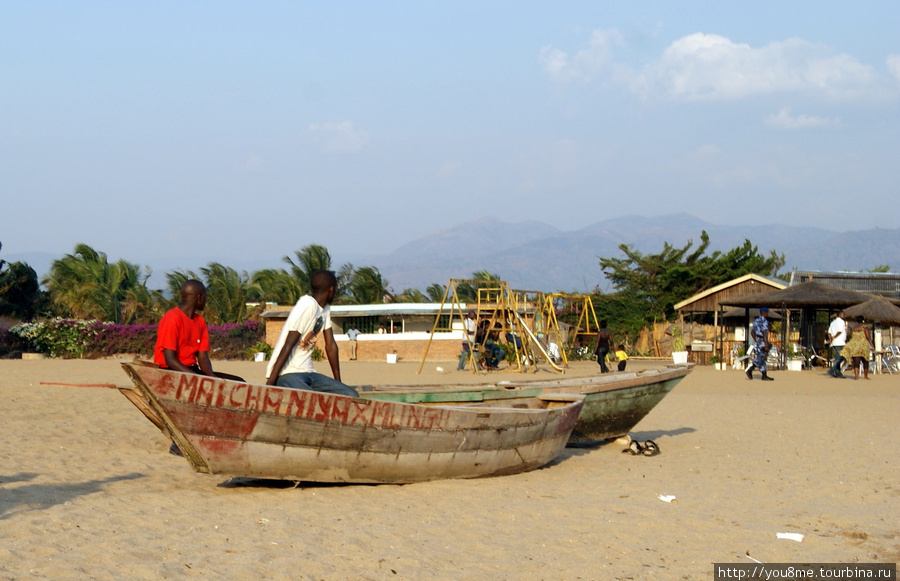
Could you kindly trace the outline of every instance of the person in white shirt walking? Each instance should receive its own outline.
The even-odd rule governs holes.
[[[836,378],[842,378],[844,377],[841,371],[841,366],[845,359],[841,354],[846,341],[846,324],[844,320],[844,311],[840,309],[828,329],[828,340],[833,350],[834,360],[832,367],[829,369],[828,374]]]

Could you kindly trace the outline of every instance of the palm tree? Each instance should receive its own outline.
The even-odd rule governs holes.
[[[399,294],[395,295],[394,302],[401,303],[420,303],[429,302],[427,297],[419,290],[410,288],[411,289],[406,289]]]
[[[472,283],[466,282],[457,285],[457,293],[461,301],[468,302],[476,302],[478,298],[478,289],[495,286],[493,282],[502,280],[499,275],[491,273],[486,270],[473,272],[472,280],[477,281]]]
[[[433,283],[426,288],[425,293],[431,302],[441,302],[443,298],[446,291],[446,286],[438,283]]]
[[[283,260],[291,266],[291,273],[296,279],[303,294],[308,294],[310,291],[310,278],[313,272],[320,270],[331,270],[331,257],[326,247],[315,244],[304,246],[301,250],[294,251],[296,262],[288,256],[283,257]]]
[[[172,308],[180,303],[181,286],[188,280],[198,280],[204,283],[207,291],[207,300],[206,307],[202,315],[207,322],[215,324],[242,322],[247,318],[247,305],[250,295],[250,281],[246,272],[239,273],[232,268],[213,262],[200,269],[203,277],[192,271],[177,270],[166,274],[168,294],[172,297],[167,308]]]
[[[352,304],[380,304],[385,302],[385,298],[388,293],[387,288],[387,281],[385,281],[379,271],[376,267],[362,267],[355,270],[348,287],[348,301]]]
[[[201,277],[193,271],[186,271],[180,269],[166,273],[167,289],[167,295],[172,299],[168,301],[167,310],[180,304],[180,298],[181,288],[187,280],[201,280]]]
[[[169,304],[161,290],[151,290],[144,285],[125,292],[121,305],[122,315],[121,323],[134,325],[141,324],[154,324],[158,322],[168,308]]]
[[[51,271],[41,282],[47,287],[51,302],[59,314],[81,319],[97,319],[118,323],[122,321],[122,303],[128,291],[145,287],[149,273],[142,275],[140,266],[128,262],[123,259],[113,264],[108,263],[107,255],[79,242],[72,253],[51,263]]]
[[[345,263],[336,271],[337,284],[338,284],[336,292],[335,301],[336,304],[346,304],[352,302],[349,295],[349,289],[354,275],[355,269],[352,263]]]
[[[298,281],[284,269],[265,269],[254,272],[251,278],[249,290],[251,299],[262,302],[272,302],[283,305],[291,305],[297,302],[303,294]]]
[[[235,323],[244,321],[247,317],[247,309],[249,282],[249,278],[246,272],[239,273],[232,268],[214,262],[201,269],[205,276],[207,292],[206,319],[213,322],[224,323]]]

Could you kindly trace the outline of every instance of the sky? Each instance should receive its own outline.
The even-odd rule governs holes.
[[[280,259],[309,244],[326,245],[337,262],[391,251],[405,243],[470,220],[492,215],[509,222],[537,220],[569,232],[622,215],[658,216],[683,211],[720,225],[796,224],[840,231],[899,227],[900,173],[900,5],[895,0],[860,2],[547,1],[372,2],[0,1],[0,259],[27,252],[70,253],[82,242],[116,259],[194,269],[214,261],[229,265]]]

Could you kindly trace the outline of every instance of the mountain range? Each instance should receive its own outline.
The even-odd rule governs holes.
[[[566,231],[539,221],[509,223],[495,217],[487,217],[459,224],[406,243],[388,254],[351,257],[348,261],[357,266],[376,266],[394,292],[409,288],[424,289],[432,283],[446,284],[450,278],[467,279],[475,272],[486,270],[498,275],[514,289],[587,293],[597,287],[608,290],[599,266],[599,257],[613,258],[622,257],[619,245],[626,244],[645,254],[659,253],[666,242],[679,249],[689,241],[699,244],[702,231],[710,235],[709,252],[730,250],[750,240],[764,256],[772,250],[785,255],[786,263],[782,271],[866,271],[883,264],[900,270],[900,229],[874,229],[840,232],[823,229],[775,224],[759,226],[737,226],[712,224],[686,213],[651,217],[629,215],[601,221],[581,229]],[[181,269],[192,269],[209,261],[198,259],[195,264],[173,264],[167,259],[138,260],[126,256],[129,261],[152,267],[154,273],[151,287],[164,287],[163,273]],[[61,257],[45,253],[28,253],[15,255],[0,255],[2,260],[28,262],[41,277],[48,271],[52,261]],[[250,272],[264,268],[285,266],[276,260],[265,263],[242,263],[223,261],[226,266]]]
[[[451,278],[470,278],[473,272],[485,270],[498,275],[516,289],[551,291],[588,292],[599,286],[606,291],[603,274],[599,266],[599,257],[623,257],[619,245],[627,244],[646,254],[659,253],[666,242],[677,248],[692,240],[698,246],[703,230],[711,236],[708,252],[730,250],[750,240],[764,256],[772,250],[785,255],[786,263],[782,271],[867,271],[881,265],[900,268],[900,229],[879,229],[839,232],[824,229],[773,224],[761,226],[727,226],[708,223],[692,215],[682,213],[655,217],[625,216],[602,221],[578,230],[564,231],[541,222],[506,223],[492,216],[457,225],[403,245],[387,255],[367,257],[353,264],[370,264],[378,267],[393,289],[424,288],[433,282],[444,284]]]

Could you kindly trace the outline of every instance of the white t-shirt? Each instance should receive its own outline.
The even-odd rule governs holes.
[[[476,325],[475,320],[467,317],[463,319],[464,325],[469,342],[474,343],[476,330]]]
[[[831,323],[827,332],[833,337],[831,344],[833,346],[844,346],[846,343],[846,322],[840,317],[836,317]]]
[[[270,377],[275,361],[278,357],[284,345],[289,332],[296,331],[300,334],[300,338],[279,374],[315,372],[312,360],[312,347],[304,349],[300,344],[309,332],[315,330],[317,334],[320,330],[331,329],[330,312],[330,304],[322,308],[311,295],[301,297],[291,311],[277,341],[267,368],[266,377]]]

